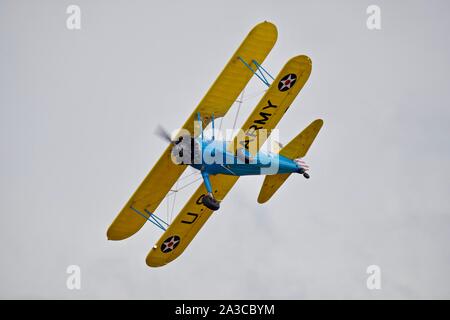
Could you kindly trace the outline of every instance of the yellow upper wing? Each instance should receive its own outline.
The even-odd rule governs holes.
[[[254,74],[244,66],[238,57],[242,58],[246,61],[256,60],[257,62],[262,63],[276,42],[277,36],[277,29],[272,23],[264,22],[255,26],[250,32],[232,57],[219,76],[182,128],[188,130],[193,134],[193,125],[198,111],[202,114],[206,125],[210,120],[211,113],[218,117],[225,115],[235,100]],[[137,210],[142,213],[146,210],[154,212],[174,184],[186,168],[185,166],[178,166],[173,163],[170,156],[171,146],[168,146],[156,164],[112,223],[107,232],[108,240],[121,240],[129,237],[138,231],[147,220],[132,209]]]
[[[214,114],[215,119],[225,115],[231,106],[236,100],[253,75],[253,73],[240,61],[239,57],[249,62],[255,60],[259,63],[263,62],[273,47],[277,39],[278,33],[275,25],[269,22],[262,22],[254,27],[249,33],[246,38],[231,58],[222,72],[213,84],[198,106],[187,120],[183,127],[193,133],[193,124],[197,117],[198,111],[202,116],[203,123],[205,127],[211,120],[211,115]],[[256,66],[249,64],[256,70]]]
[[[171,152],[172,146],[168,146],[156,164],[126,204],[122,210],[117,216],[107,231],[107,238],[110,240],[121,240],[129,237],[135,233],[143,226],[147,219],[135,211],[136,210],[147,216],[145,209],[153,213],[173,185],[186,168],[184,165],[175,165],[171,159]]]

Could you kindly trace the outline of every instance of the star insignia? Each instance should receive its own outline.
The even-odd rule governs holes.
[[[178,245],[180,241],[180,237],[175,235],[174,235],[165,240],[161,246],[161,250],[163,253],[167,253],[170,252],[175,249]]]
[[[297,77],[295,74],[288,74],[282,78],[278,84],[278,89],[281,91],[286,91],[288,90],[295,84]]]

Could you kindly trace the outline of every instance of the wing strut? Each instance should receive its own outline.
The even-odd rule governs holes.
[[[145,214],[141,212],[132,206],[129,208],[152,223],[164,231],[166,231],[166,227],[170,226],[169,225],[169,224],[155,214],[145,209],[144,210],[148,215],[148,216]]]
[[[263,67],[256,60],[252,59],[251,63],[252,63],[256,66],[256,70],[253,69],[242,57],[238,56],[239,60],[249,69],[253,72],[253,74],[257,76],[267,87],[270,87],[270,82],[267,80],[266,75],[272,79],[273,80],[274,80],[273,76]]]

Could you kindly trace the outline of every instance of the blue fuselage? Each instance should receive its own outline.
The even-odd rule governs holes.
[[[278,154],[264,152],[260,151],[253,155],[243,148],[239,148],[237,155],[227,150],[234,150],[230,146],[231,142],[216,140],[204,140],[198,139],[197,141],[202,147],[202,157],[201,162],[190,164],[192,167],[212,175],[219,174],[243,176],[244,175],[267,175],[287,173],[299,172],[300,168],[293,160]]]

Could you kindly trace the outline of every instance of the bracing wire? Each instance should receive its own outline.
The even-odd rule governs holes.
[[[170,194],[169,192],[166,196],[167,198],[171,196],[176,194],[178,192],[182,190],[196,182],[202,179],[202,177],[200,177],[196,179],[179,188],[170,190]],[[199,172],[195,174],[200,174],[200,172]]]
[[[166,221],[169,221],[169,209],[170,205],[169,198],[166,194],[165,200],[166,198]]]
[[[260,90],[256,92],[254,92],[251,94],[246,95],[246,98],[244,99],[240,99],[240,101],[245,102],[246,102],[253,99],[258,97],[260,96],[268,90],[269,89],[262,89],[264,90]]]
[[[233,130],[234,130],[236,126],[237,120],[242,104],[251,100],[259,97],[267,91],[268,89],[259,90],[246,95],[245,100],[244,97],[244,93],[245,89],[244,89],[241,94],[240,98],[239,98],[234,102],[238,104],[238,108],[236,116],[234,121]],[[218,131],[221,132],[223,125],[223,123],[224,117],[220,117],[220,122]]]
[[[173,198],[173,202],[171,211],[170,213],[168,222],[171,223],[173,215],[175,205],[176,201],[177,193],[176,191],[175,194]],[[178,185],[180,180],[179,180],[176,182],[175,189],[179,188],[178,187]]]
[[[222,167],[232,174],[232,175],[236,175],[236,173],[235,173],[230,169],[223,165],[220,166]]]
[[[179,178],[177,182],[184,180],[189,177],[191,177],[191,176],[199,173],[198,171],[194,171],[194,172],[189,173],[191,174],[186,175],[183,177]]]
[[[198,170],[182,177],[178,179],[175,185],[175,189],[170,190],[166,196],[165,195],[167,208],[166,209],[166,217],[169,222],[172,220],[176,202],[177,194],[178,192],[199,181],[203,178],[199,177],[192,181],[180,187],[179,186],[180,182],[190,177],[200,174]],[[235,130],[240,111],[243,103],[253,99],[260,96],[267,91],[267,89],[261,90],[245,96],[245,87],[241,94],[239,99],[237,100],[238,106],[234,120],[233,127],[233,131]],[[221,117],[219,128],[219,132],[222,128],[223,122],[223,117]],[[225,168],[232,174],[235,175],[235,173],[229,169]],[[172,195],[173,197],[172,201],[169,199]],[[202,123],[204,124],[204,119],[202,119]]]
[[[238,107],[235,117],[233,125],[233,133],[234,131],[235,130],[237,121],[243,100],[245,91],[245,87],[242,92],[239,100],[238,101]]]
[[[221,132],[223,122],[223,118],[225,117],[221,117],[219,128],[219,132]]]

